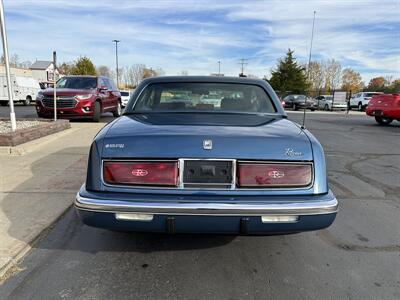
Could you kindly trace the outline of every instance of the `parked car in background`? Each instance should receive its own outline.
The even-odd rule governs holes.
[[[338,202],[328,186],[324,153],[320,144],[311,133],[288,119],[275,93],[266,81],[246,78],[205,76],[201,77],[183,76],[179,77],[154,77],[146,79],[137,87],[121,118],[107,125],[96,135],[90,150],[86,181],[76,196],[75,207],[81,220],[88,225],[112,230],[181,233],[264,234],[282,234],[322,229],[330,226],[336,216]],[[215,104],[208,102],[207,94],[220,101]]]
[[[322,109],[326,111],[339,110],[346,110],[347,108],[347,104],[345,96],[346,96],[346,93],[344,93],[338,92],[333,95],[321,95],[315,98],[316,104],[319,109]]]
[[[122,90],[120,91],[121,97],[121,104],[123,108],[125,108],[130,98],[131,92],[126,90]]]
[[[364,111],[364,110],[368,105],[371,98],[376,95],[383,94],[382,92],[361,92],[354,95],[354,96],[350,98],[349,103],[349,109],[356,108],[360,111]]]
[[[373,96],[368,105],[366,109],[366,113],[367,115],[375,117],[376,122],[381,125],[386,125],[390,124],[394,120],[400,121],[400,94],[381,94]]]
[[[305,95],[291,94],[292,95],[287,95],[283,100],[285,103],[285,108],[291,108],[294,110],[305,109],[303,108],[309,109],[313,112],[316,108],[317,110],[316,102],[310,98]]]
[[[29,105],[31,102],[36,100],[36,95],[41,89],[39,84],[33,77],[19,76],[11,75],[12,88],[13,92],[13,102],[21,102],[25,105]],[[8,104],[9,100],[7,85],[7,79],[5,75],[0,75],[0,105],[5,106]]]
[[[315,98],[316,104],[318,108],[318,109],[329,110],[330,110],[330,107],[328,103],[331,103],[333,100],[333,96],[331,95],[321,95]]]
[[[207,108],[209,104],[210,105],[214,105],[212,106],[214,107],[218,106],[221,102],[221,96],[216,94],[209,94],[205,95],[202,95],[200,102],[206,105],[203,107]]]
[[[112,112],[115,117],[119,117],[122,111],[121,104],[121,95],[110,78],[99,76],[65,76],[58,80],[56,86],[57,98],[56,100],[57,114],[59,118],[89,118],[98,123],[102,112]],[[53,88],[48,88],[39,92],[36,101],[36,108],[38,116],[42,118],[52,118],[54,115],[54,92]]]

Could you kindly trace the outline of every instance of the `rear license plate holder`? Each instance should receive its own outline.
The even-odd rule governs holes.
[[[184,184],[215,184],[228,185],[232,184],[233,178],[233,161],[227,160],[184,160],[183,181]]]

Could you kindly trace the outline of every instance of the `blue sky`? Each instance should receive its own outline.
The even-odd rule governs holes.
[[[221,60],[221,72],[227,75],[237,75],[240,69],[239,58],[248,58],[245,72],[261,77],[269,75],[278,58],[282,57],[289,47],[295,50],[295,55],[300,62],[306,62],[308,58],[313,11],[317,10],[313,54],[313,60],[337,59],[345,67],[350,67],[361,73],[366,83],[372,77],[382,75],[400,77],[400,0],[362,1],[333,1],[329,0],[311,1],[251,1],[201,0],[195,1],[153,0],[149,1],[61,0],[4,0],[10,53],[17,53],[21,60],[50,60],[52,51],[57,50],[59,61],[72,61],[81,55],[89,56],[96,65],[106,65],[114,69],[115,64],[113,39],[119,39],[119,58],[121,67],[141,63],[153,68],[160,67],[169,75],[175,75],[186,69],[190,75],[207,75],[218,71],[217,61]]]

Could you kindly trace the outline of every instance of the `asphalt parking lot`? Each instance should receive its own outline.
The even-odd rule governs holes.
[[[33,248],[20,265],[21,271],[6,281],[0,288],[0,299],[123,299],[127,298],[160,299],[253,299],[257,298],[286,299],[400,299],[400,122],[387,127],[378,126],[373,119],[361,114],[307,112],[306,127],[317,137],[324,147],[328,165],[329,184],[340,202],[340,211],[334,224],[326,230],[283,236],[236,236],[128,234],[92,228],[82,225],[71,208]],[[18,117],[35,117],[34,107],[17,106],[16,111]],[[290,113],[288,117],[300,123],[302,113]],[[7,110],[1,106],[0,116],[7,116]],[[113,117],[106,115],[101,119],[107,123]]]

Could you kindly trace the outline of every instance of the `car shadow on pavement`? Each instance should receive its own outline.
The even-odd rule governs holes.
[[[87,156],[83,154],[90,150],[85,147],[69,147],[41,158],[33,162],[29,171],[21,169],[21,173],[33,173],[28,179],[8,193],[1,202],[0,210],[6,218],[5,222],[10,224],[6,233],[15,240],[30,244],[31,248],[70,250],[82,251],[91,253],[101,251],[126,251],[147,252],[173,250],[182,250],[217,247],[231,242],[236,237],[232,236],[198,235],[176,235],[114,232],[90,227],[83,224],[78,218],[72,205],[76,193],[85,179],[86,173]],[[57,171],[57,162],[63,161],[62,167]],[[36,237],[44,226],[48,227],[39,234],[40,239]],[[52,225],[48,220],[57,218],[61,214]],[[26,215],[29,220],[22,220]],[[62,201],[57,204],[53,201]]]

